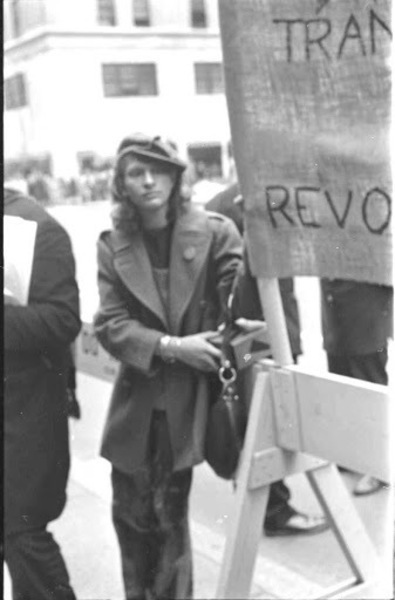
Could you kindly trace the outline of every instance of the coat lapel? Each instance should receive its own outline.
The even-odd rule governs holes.
[[[166,329],[168,328],[168,323],[165,312],[153,275],[149,258],[140,232],[136,231],[133,237],[127,236],[118,230],[113,237],[113,248],[115,252],[114,263],[117,271],[124,284],[135,297],[161,320]]]
[[[202,211],[190,209],[190,211],[181,216],[177,221],[173,232],[170,262],[169,293],[169,307],[170,331],[175,335],[179,334],[182,317],[193,296],[199,276],[204,265],[211,245],[212,233],[208,226],[207,215]]]

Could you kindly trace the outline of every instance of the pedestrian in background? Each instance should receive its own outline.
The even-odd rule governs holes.
[[[182,175],[186,165],[178,156],[174,144],[139,134],[126,137],[118,148],[113,187],[114,212],[113,229],[101,234],[98,245],[100,307],[95,319],[96,334],[103,347],[121,363],[103,436],[102,455],[112,463],[113,519],[120,547],[126,599],[186,599],[192,597],[192,565],[188,518],[188,501],[194,465],[202,461],[208,400],[207,373],[218,369],[220,352],[209,340],[221,319],[221,313],[241,258],[241,239],[232,221],[220,215],[210,215],[193,207],[183,193]]]
[[[79,297],[75,274],[75,265],[69,237],[63,228],[34,200],[14,190],[4,189],[4,211],[6,216],[18,217],[37,223],[31,278],[27,305],[20,304],[9,288],[4,296],[4,453],[4,556],[10,573],[14,600],[74,600],[75,596],[70,584],[67,570],[58,545],[47,528],[48,523],[61,515],[66,501],[66,487],[69,469],[68,408],[67,392],[70,357],[69,347],[80,331]],[[26,240],[20,239],[20,253],[24,252]]]
[[[309,535],[324,531],[328,526],[327,521],[323,517],[316,515],[308,515],[296,510],[290,503],[291,493],[284,481],[278,481],[271,484],[264,524],[264,532],[269,536],[282,536],[302,534]],[[237,295],[237,314],[245,318],[253,320],[264,319],[255,278],[251,275],[246,252],[244,252],[244,265],[238,276]],[[294,292],[293,278],[283,278],[278,280],[293,360],[297,363],[297,358],[302,352],[300,334],[300,320],[297,302]],[[244,231],[243,206],[243,200],[238,182],[218,194],[205,205],[206,210],[213,211],[226,215],[234,221],[242,236]]]
[[[388,358],[388,339],[393,336],[393,287],[347,280],[323,278],[320,283],[321,287],[321,313],[324,348],[327,354],[328,370],[333,373],[384,385],[388,384],[387,364]],[[354,489],[354,495],[364,495],[376,492],[383,486],[382,482],[367,474],[360,478]]]

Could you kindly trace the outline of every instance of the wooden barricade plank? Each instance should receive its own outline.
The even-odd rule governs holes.
[[[361,473],[367,473],[385,482],[389,482],[391,478],[390,451],[390,402],[388,389],[384,386],[332,374],[318,375],[303,372],[297,367],[290,367],[289,371],[294,374],[299,412],[302,443],[300,450],[313,455],[323,457],[327,460]]]
[[[285,369],[278,369],[271,370],[271,380],[275,399],[274,406],[279,446],[285,449],[297,451],[302,451],[302,446],[299,413],[299,409],[295,385],[295,379],[293,373]]]
[[[252,457],[248,483],[249,489],[254,489],[274,482],[285,477],[317,468],[328,463],[316,457],[298,452],[298,453],[288,451],[277,447],[273,447],[266,450],[254,453]]]

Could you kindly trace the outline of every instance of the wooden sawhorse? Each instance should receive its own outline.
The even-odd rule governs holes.
[[[255,365],[255,378],[246,437],[238,473],[234,509],[230,519],[232,525],[227,537],[216,597],[220,599],[243,599],[248,598],[268,497],[270,483],[296,473],[305,472],[353,573],[353,577],[326,592],[320,598],[341,598],[376,599],[385,577],[375,549],[370,540],[334,463],[364,473],[368,473],[385,482],[390,482],[390,416],[388,391],[386,387],[335,375],[315,375],[304,372],[298,367],[273,367],[270,360]]]

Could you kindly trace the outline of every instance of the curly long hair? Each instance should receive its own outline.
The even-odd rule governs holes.
[[[112,222],[115,229],[131,232],[141,230],[142,226],[141,218],[138,211],[124,189],[124,174],[127,162],[129,158],[134,156],[132,152],[123,156],[117,161],[111,187],[111,192],[113,207],[111,214]],[[183,174],[175,168],[170,167],[168,172],[176,174],[174,185],[169,198],[169,203],[168,218],[169,222],[175,221],[180,214],[186,211],[190,201],[190,195],[183,183]]]

